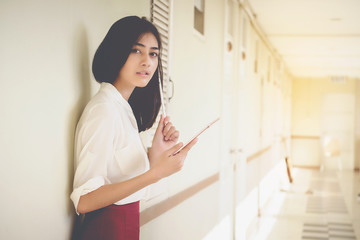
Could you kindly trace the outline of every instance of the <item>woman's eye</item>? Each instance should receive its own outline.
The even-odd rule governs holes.
[[[154,52],[149,54],[153,57],[158,57],[158,53]]]
[[[137,49],[132,49],[131,52],[134,53],[139,53],[141,52]]]

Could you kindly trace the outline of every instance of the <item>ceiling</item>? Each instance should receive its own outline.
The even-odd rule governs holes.
[[[271,44],[282,57],[288,69],[293,76],[302,77],[327,77],[331,76],[342,77],[355,77],[360,78],[360,0],[247,0],[247,4],[254,14],[256,20]]]

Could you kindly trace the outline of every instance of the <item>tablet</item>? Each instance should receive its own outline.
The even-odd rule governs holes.
[[[176,155],[178,153],[190,143],[196,138],[198,137],[209,128],[216,122],[220,120],[220,117],[217,118],[211,122],[202,129],[185,144],[178,150],[172,155]]]

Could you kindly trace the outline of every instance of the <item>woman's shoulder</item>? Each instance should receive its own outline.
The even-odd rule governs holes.
[[[100,91],[95,95],[91,99],[87,104],[84,109],[79,122],[81,126],[82,125],[95,124],[95,125],[102,124],[107,125],[112,125],[112,126],[120,124],[123,120],[124,116],[124,111],[121,106],[108,95]]]
[[[82,116],[83,117],[92,117],[90,118],[99,117],[109,117],[114,116],[116,112],[116,108],[113,103],[102,96],[96,95],[88,102],[88,103],[84,109]]]

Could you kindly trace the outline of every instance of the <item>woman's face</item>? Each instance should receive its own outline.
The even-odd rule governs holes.
[[[156,70],[158,65],[158,58],[159,52],[158,43],[155,37],[152,33],[145,33],[140,36],[137,42],[133,46],[130,54],[126,62],[120,71],[115,83],[121,90],[127,91],[131,90],[131,93],[135,87],[144,87],[148,84]]]

